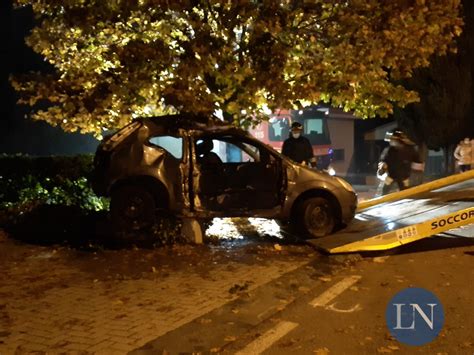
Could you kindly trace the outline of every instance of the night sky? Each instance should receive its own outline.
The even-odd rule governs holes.
[[[1,64],[0,85],[0,153],[25,153],[33,155],[67,155],[94,152],[98,143],[92,136],[86,135],[65,133],[59,127],[52,127],[44,122],[35,122],[24,117],[30,112],[28,107],[16,105],[16,96],[9,83],[8,78],[10,74],[27,72],[32,70],[46,72],[51,70],[50,66],[46,63],[24,43],[24,38],[34,25],[33,15],[31,9],[21,9],[13,10],[11,1],[0,1],[0,32],[4,41],[4,45],[0,47]]]

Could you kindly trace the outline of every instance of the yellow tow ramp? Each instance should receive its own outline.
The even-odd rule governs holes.
[[[329,236],[308,241],[311,245],[330,253],[342,253],[364,251],[384,250],[393,248],[457,228],[468,228],[470,236],[474,238],[474,225],[468,226],[474,223],[474,170],[427,183],[405,190],[360,203],[357,214],[353,222],[346,228],[339,232]]]

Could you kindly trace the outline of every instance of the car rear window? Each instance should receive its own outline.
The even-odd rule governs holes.
[[[159,147],[165,150],[177,159],[182,159],[183,155],[183,140],[181,137],[165,136],[154,136],[149,139],[149,142],[151,145]]]

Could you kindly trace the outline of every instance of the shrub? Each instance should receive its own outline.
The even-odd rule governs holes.
[[[86,155],[65,157],[33,157],[25,155],[0,155],[0,162],[1,171],[0,176],[0,224],[12,222],[19,216],[41,205],[52,205],[75,206],[85,211],[97,211],[108,209],[108,200],[95,195],[88,181],[93,165],[93,155]]]

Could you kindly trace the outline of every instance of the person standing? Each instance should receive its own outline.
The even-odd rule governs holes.
[[[307,165],[316,166],[316,159],[314,156],[311,143],[306,137],[302,136],[303,126],[298,122],[293,122],[291,126],[290,133],[290,137],[285,140],[282,147],[282,154],[288,157],[292,160],[299,163]]]
[[[471,140],[468,138],[464,138],[457,146],[454,152],[454,156],[459,166],[461,172],[469,171],[473,162],[473,146]]]
[[[402,131],[396,130],[393,132],[387,134],[385,140],[389,142],[389,146],[384,149],[381,155],[377,173],[379,177],[384,176],[382,189],[381,190],[382,195],[386,194],[390,191],[394,184],[398,185],[399,190],[403,190],[409,187],[409,180],[412,170],[423,170],[423,165],[415,146]]]

